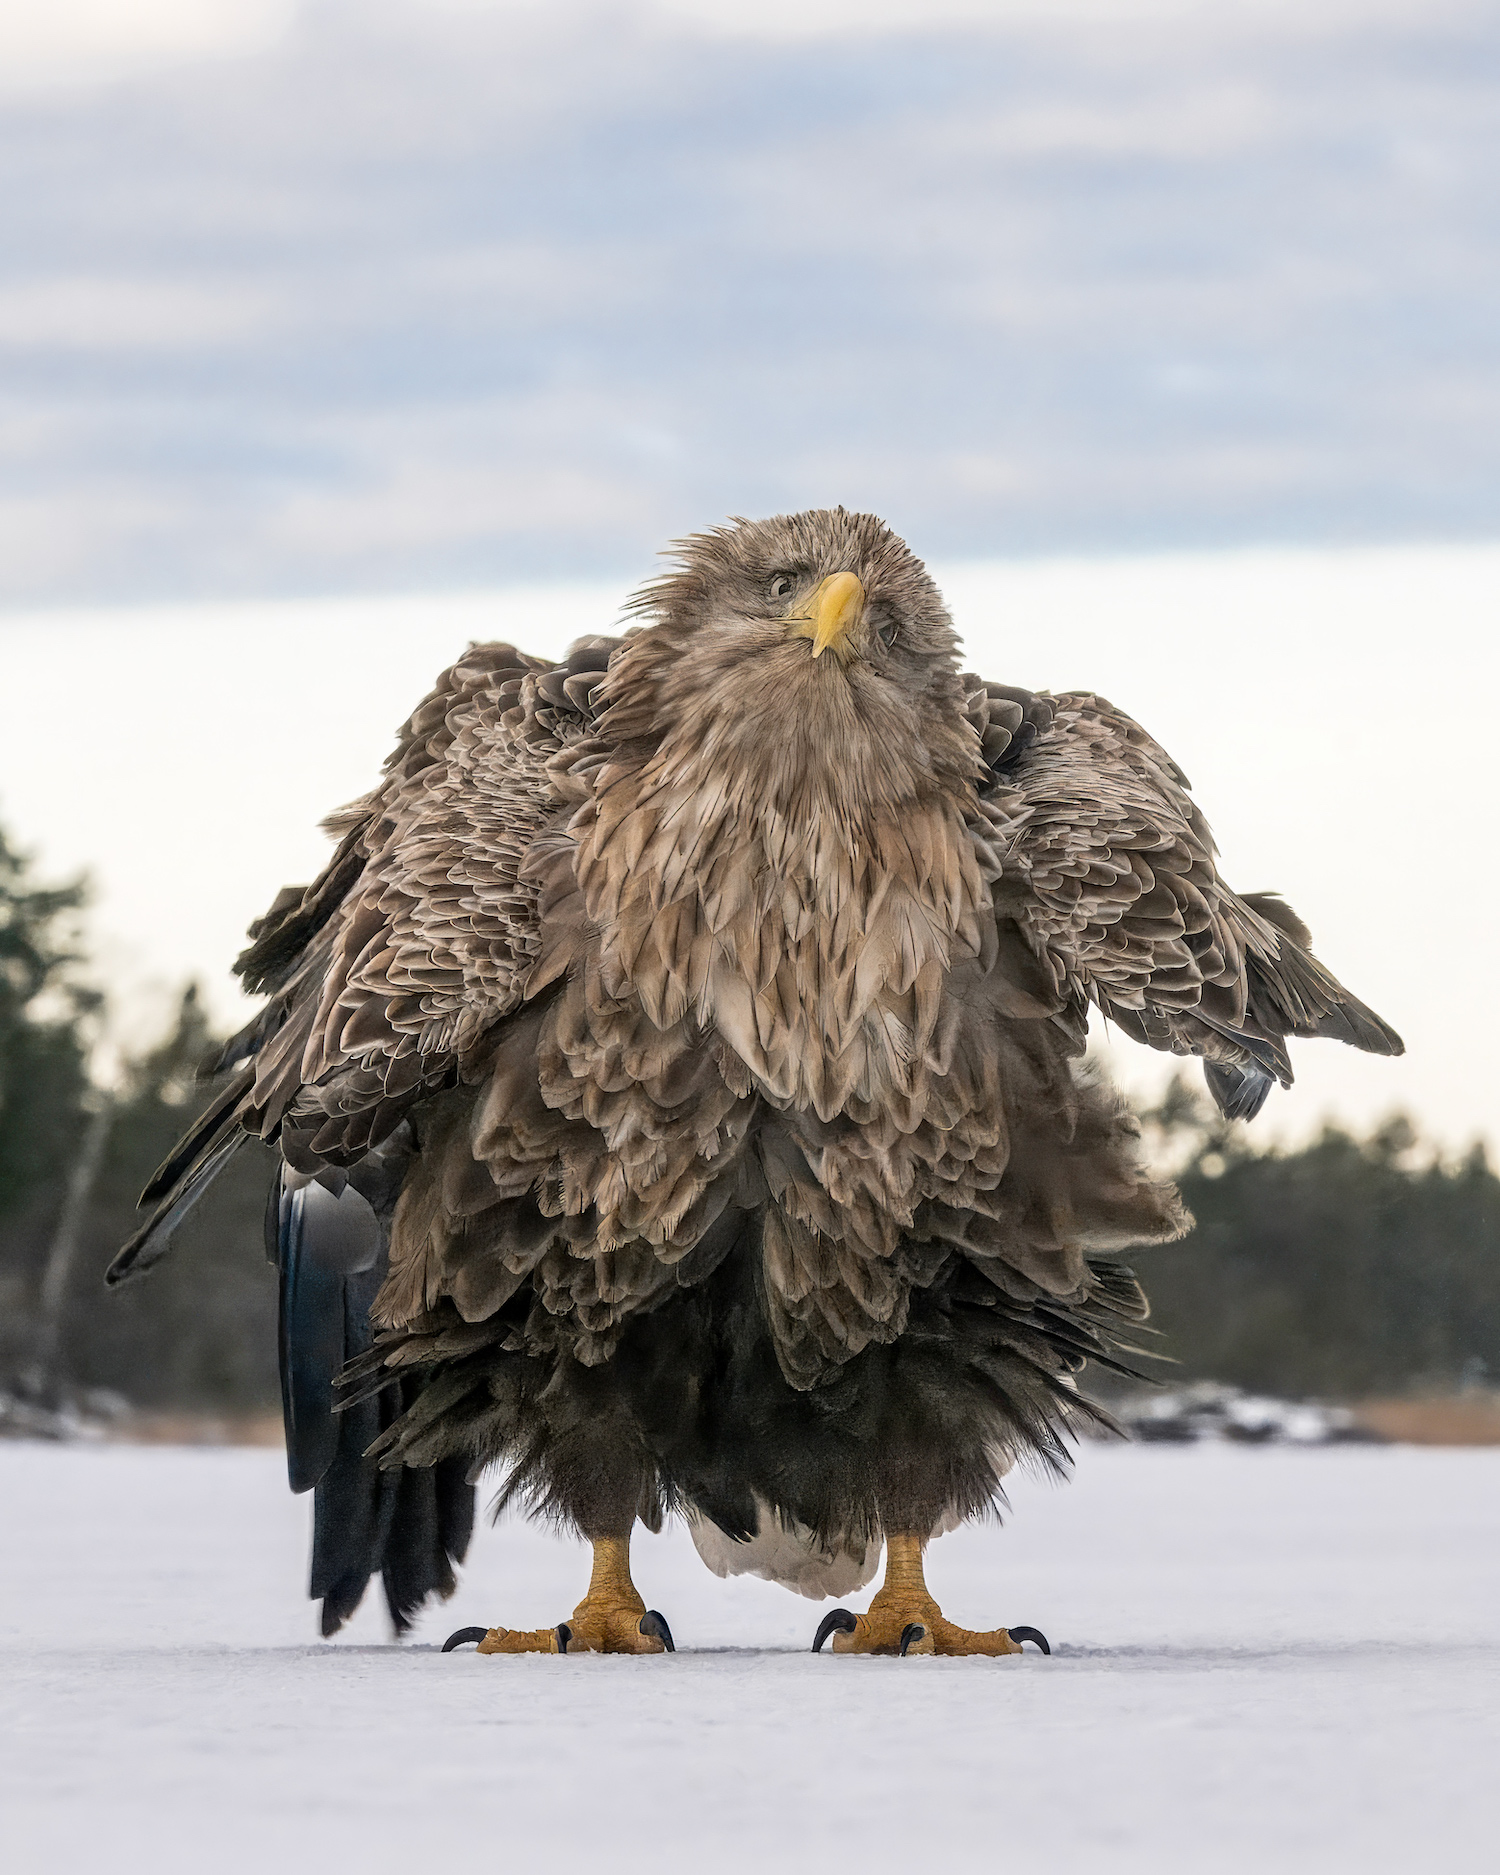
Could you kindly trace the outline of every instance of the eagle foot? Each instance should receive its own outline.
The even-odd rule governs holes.
[[[480,1654],[563,1653],[587,1652],[653,1654],[676,1651],[666,1618],[646,1607],[630,1576],[628,1538],[595,1541],[593,1568],[588,1592],[566,1621],[552,1628],[524,1631],[501,1628],[460,1630],[445,1644],[444,1651],[474,1639]]]
[[[501,1627],[488,1629],[475,1650],[480,1654],[563,1653],[568,1650],[568,1629],[565,1623],[554,1628],[529,1631],[513,1630]]]
[[[1022,1653],[1022,1641],[1031,1640],[1046,1654],[1051,1649],[1038,1630],[1028,1627],[975,1632],[950,1623],[926,1588],[922,1568],[921,1538],[913,1535],[893,1534],[888,1537],[886,1579],[864,1616],[839,1608],[824,1617],[817,1631],[812,1651],[820,1651],[831,1634],[833,1652],[899,1656],[914,1654],[1002,1656]]]

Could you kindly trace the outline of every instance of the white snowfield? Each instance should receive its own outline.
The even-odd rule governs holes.
[[[437,1645],[462,1624],[546,1625],[565,1616],[584,1587],[586,1553],[515,1521],[480,1529],[460,1592],[400,1648],[384,1644],[383,1611],[367,1603],[347,1637],[319,1644],[303,1589],[308,1503],[288,1497],[279,1455],[262,1451],[0,1446],[1,1859],[8,1875],[186,1875],[383,1875],[387,1871],[957,1870],[1163,1872],[1460,1870],[1492,1868],[1500,1813],[1500,1450],[1084,1448],[1071,1486],[1015,1480],[1008,1524],[966,1529],[933,1545],[927,1576],[949,1616],[975,1626],[1029,1622],[1049,1634],[1055,1653],[999,1661],[814,1657],[807,1651],[821,1607],[758,1581],[711,1577],[680,1527],[635,1541],[635,1575],[648,1603],[667,1614],[681,1650],[672,1658],[442,1656]]]

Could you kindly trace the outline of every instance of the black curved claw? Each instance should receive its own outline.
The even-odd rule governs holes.
[[[558,1623],[555,1631],[557,1637],[559,1654],[565,1655],[572,1637],[572,1629],[565,1623]]]
[[[924,1625],[919,1623],[910,1623],[905,1626],[902,1632],[899,1649],[900,1656],[904,1657],[911,1646],[920,1641],[926,1635],[926,1629]]]
[[[1027,1641],[1033,1642],[1043,1655],[1050,1656],[1051,1650],[1047,1639],[1038,1629],[1028,1626],[1020,1626],[1007,1629],[1011,1638],[1019,1645]]]
[[[670,1629],[664,1616],[654,1610],[647,1610],[638,1623],[638,1631],[641,1635],[660,1639],[668,1653],[675,1653],[675,1647]]]
[[[832,1632],[853,1633],[857,1626],[857,1618],[847,1609],[840,1608],[829,1612],[819,1623],[811,1651],[819,1653]]]
[[[445,1654],[463,1645],[484,1641],[488,1630],[482,1627],[473,1626],[460,1629],[451,1634],[442,1645],[441,1652]]]

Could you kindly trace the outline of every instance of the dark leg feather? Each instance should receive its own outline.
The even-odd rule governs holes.
[[[1064,1384],[1086,1361],[1127,1374],[1135,1371],[1113,1351],[1123,1330],[1137,1332],[1146,1304],[1129,1272],[1104,1258],[1092,1264],[1091,1294],[1075,1303],[1007,1294],[965,1257],[948,1257],[930,1286],[912,1293],[907,1333],[891,1345],[871,1345],[817,1389],[795,1390],[782,1374],[760,1299],[758,1221],[741,1216],[741,1238],[707,1281],[629,1322],[610,1361],[591,1368],[562,1355],[547,1361],[502,1344],[525,1329],[530,1298],[522,1295],[484,1324],[482,1343],[456,1358],[440,1350],[444,1336],[474,1328],[440,1309],[346,1373],[347,1395],[363,1411],[415,1371],[434,1375],[428,1392],[378,1437],[379,1457],[391,1468],[462,1455],[475,1470],[492,1461],[510,1467],[501,1500],[568,1521],[585,1536],[615,1532],[688,1504],[735,1542],[753,1538],[766,1505],[786,1523],[804,1526],[826,1547],[866,1542],[889,1530],[928,1530],[946,1515],[972,1516],[1001,1498],[997,1452],[1065,1469],[1070,1431],[1083,1425],[1111,1426],[1108,1415]]]

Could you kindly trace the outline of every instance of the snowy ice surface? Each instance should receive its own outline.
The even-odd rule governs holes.
[[[1500,1450],[1087,1448],[1068,1488],[1015,1480],[1011,1520],[949,1535],[930,1551],[928,1580],[951,1617],[975,1625],[1030,1622],[1050,1635],[1055,1654],[1000,1661],[813,1657],[807,1650],[820,1607],[750,1578],[720,1583],[701,1566],[681,1526],[635,1541],[635,1574],[648,1603],[667,1613],[681,1650],[674,1658],[441,1656],[443,1635],[467,1623],[550,1624],[569,1612],[587,1575],[584,1551],[514,1521],[480,1528],[460,1592],[400,1648],[385,1644],[381,1611],[367,1604],[345,1638],[318,1644],[302,1590],[308,1505],[287,1495],[279,1455],[266,1451],[0,1446],[0,1858],[8,1874],[292,1875],[462,1870],[917,1870],[1315,1872],[1490,1868],[1500,1816]]]

